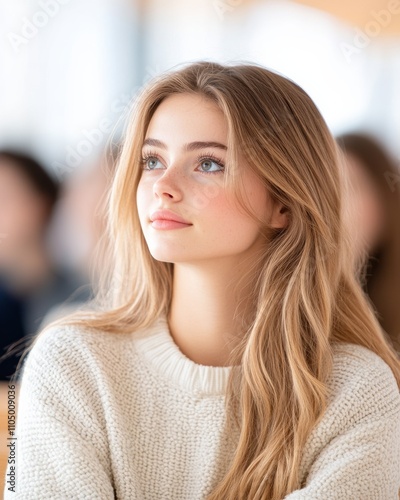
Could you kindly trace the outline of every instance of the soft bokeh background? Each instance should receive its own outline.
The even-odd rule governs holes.
[[[234,0],[172,0],[167,2],[159,0],[22,0],[15,2],[0,0],[1,18],[0,61],[0,144],[14,144],[28,146],[54,171],[77,169],[91,151],[83,143],[94,129],[100,129],[103,121],[108,120],[107,131],[116,124],[139,87],[154,75],[179,63],[203,58],[224,61],[248,60],[258,62],[292,77],[308,91],[317,103],[329,124],[335,132],[361,125],[377,132],[399,157],[400,112],[400,96],[396,91],[400,86],[400,5],[398,0],[339,1],[333,2],[317,0],[299,2]],[[316,9],[317,4],[327,10]],[[92,144],[98,139],[92,135]]]

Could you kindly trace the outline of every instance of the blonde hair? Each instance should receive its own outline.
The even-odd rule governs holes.
[[[299,470],[302,451],[311,431],[326,409],[328,397],[327,381],[332,369],[334,344],[346,342],[364,346],[379,355],[390,367],[400,386],[400,363],[385,334],[381,329],[370,304],[360,285],[359,274],[351,254],[350,238],[343,221],[343,175],[336,144],[321,115],[309,96],[296,84],[282,76],[253,64],[225,65],[209,62],[199,62],[162,75],[144,89],[135,104],[115,175],[107,199],[107,233],[102,240],[99,260],[104,269],[91,307],[51,323],[41,333],[55,325],[74,324],[116,333],[129,332],[149,326],[170,310],[173,264],[156,261],[150,254],[141,229],[135,202],[137,186],[141,175],[141,149],[150,119],[162,100],[175,93],[194,93],[211,100],[221,108],[228,123],[228,155],[225,182],[237,191],[238,199],[242,200],[240,159],[244,158],[272,196],[287,208],[290,223],[283,229],[260,228],[268,236],[254,290],[254,314],[232,356],[232,362],[241,365],[239,380],[230,379],[227,408],[230,417],[238,407],[239,441],[229,469],[209,496],[208,500],[279,499],[300,487]]]

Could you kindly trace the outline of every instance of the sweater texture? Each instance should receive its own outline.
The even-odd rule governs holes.
[[[161,317],[152,327],[129,334],[108,333],[70,326],[52,328],[39,337],[24,362],[20,384],[16,433],[15,489],[11,492],[7,467],[4,499],[33,500],[204,500],[228,469],[239,435],[226,429],[225,395],[230,371],[239,367],[213,367],[196,364],[181,352],[171,336],[166,319]],[[397,500],[400,486],[400,395],[394,376],[385,362],[366,348],[350,344],[334,345],[334,368],[329,380],[329,406],[323,417],[310,434],[303,452],[300,473],[302,487],[285,496],[285,500]]]

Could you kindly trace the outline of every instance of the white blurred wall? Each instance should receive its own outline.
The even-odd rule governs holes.
[[[222,61],[254,61],[289,76],[302,86],[315,101],[334,133],[360,128],[375,132],[400,159],[400,39],[390,41],[378,32],[369,37],[353,26],[347,25],[327,14],[284,0],[258,1],[249,5],[239,0],[170,0],[148,0],[136,5],[134,0],[22,0],[12,3],[7,0],[0,0],[0,145],[20,143],[32,148],[55,172],[77,168],[86,161],[90,151],[113,131],[117,134],[122,127],[129,103],[140,86],[159,72],[185,62],[203,59]],[[29,25],[41,21],[43,25],[25,44],[10,40],[10,32],[19,35],[29,33]],[[41,13],[56,3],[59,8],[46,22]]]

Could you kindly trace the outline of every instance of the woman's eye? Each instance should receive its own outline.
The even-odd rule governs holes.
[[[223,170],[223,166],[218,164],[217,162],[210,159],[205,159],[201,161],[200,166],[203,172],[214,172],[221,171]]]
[[[146,169],[151,170],[161,168],[162,165],[158,158],[153,156],[149,156],[149,157],[143,159],[143,163],[144,163]]]

